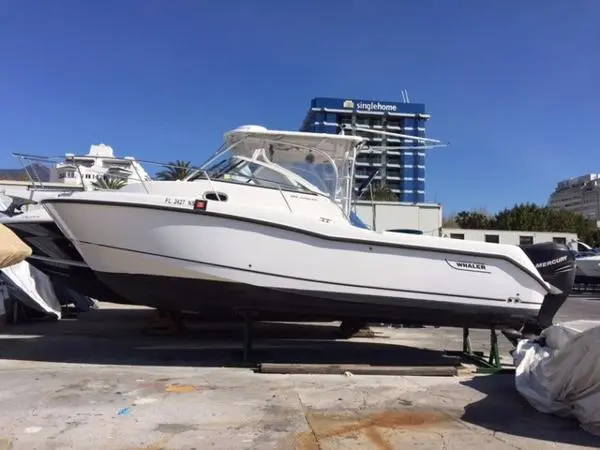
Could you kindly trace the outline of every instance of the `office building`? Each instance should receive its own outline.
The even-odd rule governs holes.
[[[549,198],[548,206],[555,209],[561,209],[581,214],[587,218],[596,222],[600,221],[600,174],[588,174],[586,175],[572,178],[558,182],[556,188]]]
[[[397,196],[399,202],[420,203],[425,202],[425,151],[413,148],[422,146],[422,143],[407,138],[364,132],[363,128],[420,137],[425,137],[425,123],[431,117],[426,112],[424,104],[404,102],[396,102],[342,98],[332,98],[318,97],[311,100],[310,107],[300,128],[303,131],[338,134],[344,129],[345,133],[363,136],[369,139],[369,151],[358,155],[356,165],[356,182],[360,183],[376,170],[380,170],[374,180],[382,184],[387,184]],[[408,149],[399,147],[413,147]]]

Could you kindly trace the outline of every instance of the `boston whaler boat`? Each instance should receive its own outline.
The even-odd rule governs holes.
[[[258,126],[244,126],[225,134],[225,143],[203,167],[184,181],[154,181],[130,184],[117,191],[75,192],[41,201],[43,205],[86,262],[107,285],[135,303],[164,309],[205,311],[219,309],[251,311],[261,317],[282,320],[355,320],[422,324],[476,328],[505,327],[521,328],[526,323],[538,328],[547,326],[572,289],[575,268],[567,246],[551,243],[526,247],[390,232],[377,232],[352,225],[349,219],[352,204],[355,156],[365,141],[362,137],[301,132],[269,130]]]

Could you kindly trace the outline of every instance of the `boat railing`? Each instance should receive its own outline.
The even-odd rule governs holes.
[[[218,159],[238,145],[254,141],[263,144],[292,146],[312,153],[321,153],[333,168],[333,187],[328,195],[342,210],[345,216],[349,216],[357,200],[354,189],[356,159],[358,155],[371,152],[378,148],[390,150],[427,150],[448,145],[438,140],[358,126],[354,129],[367,133],[393,136],[420,143],[415,145],[387,146],[380,147],[366,144],[366,140],[351,149],[342,162],[333,160],[328,153],[323,151],[316,146],[308,146],[293,142],[287,142],[279,137],[275,138],[245,136],[233,142],[224,143],[202,166],[193,166],[189,163],[181,164],[134,158],[109,158],[99,155],[86,155],[86,159],[118,160],[120,162],[129,162],[130,166],[126,170],[136,173],[118,173],[119,167],[115,166],[96,171],[73,160],[65,161],[65,156],[44,156],[13,152],[13,156],[20,160],[34,189],[45,189],[48,182],[43,181],[35,169],[38,164],[54,165],[67,164],[74,166],[79,175],[80,188],[87,190],[92,186],[97,190],[108,190],[116,188],[106,183],[102,187],[102,180],[123,179],[125,183],[134,182],[141,183],[146,193],[150,193],[149,184],[156,181],[171,180],[190,181],[200,175],[206,178],[215,192],[213,170],[219,175],[218,167],[223,161]],[[275,183],[290,210],[292,210],[284,194],[286,190],[300,190],[295,186],[282,186],[272,180],[262,180],[268,182]],[[156,172],[153,177],[146,170],[146,166],[157,167],[162,171],[171,170],[172,174]],[[86,183],[84,175],[95,171],[100,181]],[[74,183],[64,183],[66,189],[72,189]],[[341,131],[351,129],[349,124]],[[26,166],[25,161],[33,163]],[[256,181],[261,179],[255,176]],[[56,189],[56,183],[52,190]]]
[[[131,162],[130,168],[126,168],[109,164],[103,169],[97,169],[72,161],[65,162],[64,156],[50,156],[21,153],[12,153],[13,157],[19,160],[32,184],[35,189],[47,189],[51,182],[43,180],[35,168],[40,165],[53,166],[60,164],[67,164],[73,167],[78,172],[80,185],[85,190],[88,184],[93,185],[95,190],[110,190],[114,188],[100,186],[103,181],[118,179],[128,182],[141,182],[146,192],[150,192],[147,183],[161,180],[155,179],[146,171],[145,166],[151,166],[162,169],[175,169],[174,175],[180,170],[180,177],[168,178],[173,180],[182,179],[193,173],[205,173],[210,183],[211,179],[206,171],[200,167],[193,166],[189,164],[176,164],[144,159],[122,158],[109,158],[113,160],[118,159],[119,162]],[[86,173],[99,175],[99,182],[84,183]],[[106,160],[107,156],[95,155],[85,155],[90,159]],[[66,187],[70,187],[75,183],[64,183]],[[63,183],[53,183],[53,188],[58,184]]]
[[[373,129],[367,126],[344,124],[341,128],[341,134],[345,135],[347,131],[351,132],[355,130],[369,134],[385,136],[389,136],[407,141],[412,141],[417,143],[398,145],[383,145],[377,146],[366,143],[358,150],[357,155],[376,153],[416,150],[414,151],[423,151],[446,147],[450,144],[439,140],[389,131],[385,130]],[[373,228],[375,228],[375,201],[373,197],[373,183],[375,179],[381,171],[381,166],[368,175],[366,182],[354,190],[355,195],[350,208],[355,214],[358,201],[367,190],[370,192],[370,201],[372,210],[373,224]]]
[[[93,190],[101,190],[105,191],[117,189],[130,182],[137,182],[141,183],[146,193],[151,193],[150,184],[157,181],[171,181],[192,182],[199,178],[206,179],[214,192],[219,192],[214,182],[219,174],[218,170],[212,175],[210,171],[218,169],[218,165],[213,166],[206,169],[206,164],[200,167],[189,164],[176,164],[144,159],[129,159],[132,163],[131,168],[125,171],[134,173],[119,173],[118,167],[114,167],[103,170],[93,169],[84,165],[73,162],[68,162],[79,174],[79,183],[55,183],[43,180],[35,169],[36,165],[50,166],[64,163],[64,156],[48,156],[20,153],[13,153],[14,157],[20,160],[31,183],[34,190],[50,190],[55,191],[58,185],[64,185],[65,190],[71,190],[75,186],[83,190],[92,190],[89,186],[93,186]],[[236,172],[236,177],[263,182],[275,187],[280,193],[291,213],[292,209],[283,191],[308,192],[292,184],[278,182],[254,175],[249,176]],[[173,178],[167,177],[159,179],[151,177],[145,169],[149,166],[155,167],[160,170],[173,169]],[[93,174],[102,175],[91,183],[85,183],[85,174]],[[102,156],[88,155],[87,158],[106,159]],[[112,183],[113,180],[121,180],[125,183],[119,184]],[[227,178],[218,180],[228,182]]]

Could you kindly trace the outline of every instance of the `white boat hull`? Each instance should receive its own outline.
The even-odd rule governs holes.
[[[600,257],[593,256],[591,257],[581,258],[576,260],[577,268],[576,278],[576,282],[582,282],[590,284],[595,284],[600,283]]]
[[[507,260],[484,255],[466,256],[453,251],[423,250],[400,244],[402,239],[413,242],[424,237],[412,236],[381,238],[380,234],[329,223],[314,224],[308,230],[216,213],[197,213],[188,208],[168,208],[150,200],[153,195],[146,195],[145,205],[115,201],[88,203],[68,199],[46,202],[45,206],[66,235],[71,238],[86,262],[111,288],[135,302],[152,306],[203,311],[212,308],[256,309],[269,314],[312,315],[342,319],[349,316],[369,317],[373,320],[425,320],[429,323],[476,326],[474,322],[480,321],[483,327],[492,323],[513,325],[538,314],[547,291],[536,279]],[[377,234],[379,240],[369,241],[363,237]]]

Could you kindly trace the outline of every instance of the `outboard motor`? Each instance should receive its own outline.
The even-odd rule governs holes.
[[[560,294],[547,294],[544,300],[537,319],[535,326],[538,330],[531,329],[527,324],[524,329],[529,328],[528,332],[536,334],[553,324],[553,318],[572,292],[576,273],[576,263],[574,255],[567,245],[551,242],[547,242],[537,244],[520,246],[534,264],[544,280],[563,292]],[[523,333],[527,332],[523,329]]]

